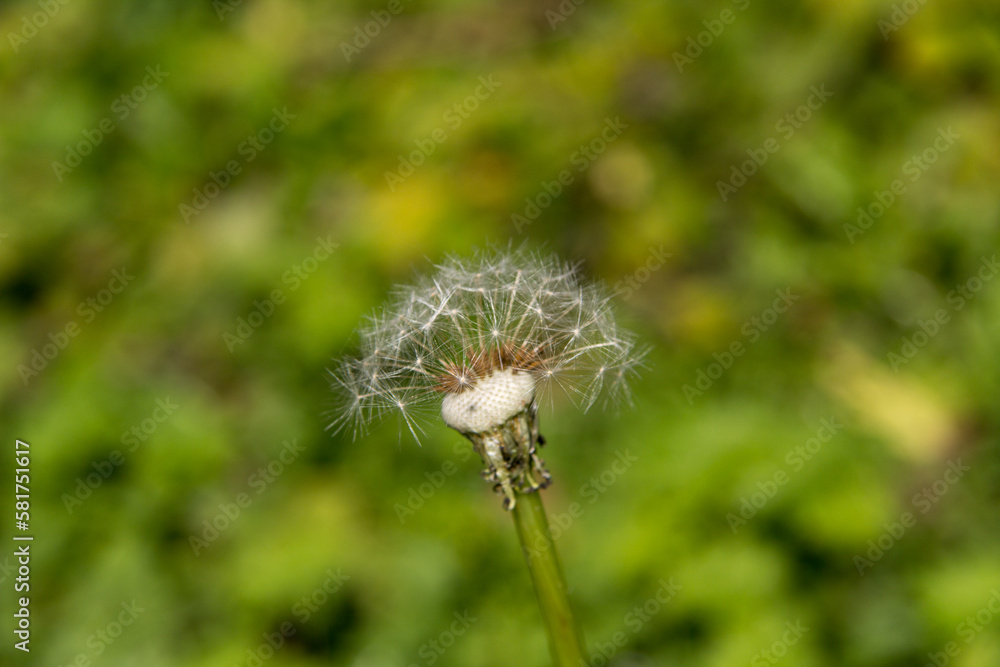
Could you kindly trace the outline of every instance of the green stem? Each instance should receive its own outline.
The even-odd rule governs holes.
[[[587,667],[586,653],[582,636],[573,616],[568,596],[567,586],[551,535],[546,515],[539,492],[517,493],[513,514],[519,538],[537,595],[542,616],[547,631],[554,667]]]

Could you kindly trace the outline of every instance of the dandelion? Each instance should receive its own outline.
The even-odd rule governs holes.
[[[520,250],[494,250],[476,254],[472,259],[451,258],[438,266],[435,274],[418,278],[414,284],[397,288],[389,301],[360,331],[360,353],[331,372],[332,384],[342,400],[331,428],[360,434],[374,421],[394,413],[419,443],[427,419],[436,413],[449,426],[468,438],[487,466],[483,474],[502,495],[504,508],[513,512],[548,626],[556,664],[583,664],[579,637],[574,624],[538,491],[552,480],[537,452],[544,441],[539,432],[538,406],[565,396],[586,410],[597,404],[609,405],[630,401],[629,384],[645,356],[632,335],[614,321],[609,293],[599,285],[583,283],[574,267],[553,256],[543,256]]]
[[[471,261],[453,257],[438,267],[435,275],[422,277],[413,285],[397,288],[391,301],[362,328],[360,356],[345,360],[333,374],[333,385],[344,399],[333,429],[352,428],[356,436],[371,422],[394,412],[418,441],[428,416],[437,410],[445,423],[470,439],[489,467],[487,475],[503,493],[508,510],[516,504],[515,493],[544,487],[550,478],[537,455],[538,433],[537,405],[564,394],[586,410],[600,400],[607,404],[629,400],[629,383],[643,357],[632,335],[615,324],[608,294],[599,286],[582,284],[574,268],[555,257],[545,257],[518,251],[479,253]],[[505,462],[516,458],[514,469],[509,471]]]

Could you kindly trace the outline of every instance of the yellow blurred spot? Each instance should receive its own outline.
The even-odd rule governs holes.
[[[652,167],[646,157],[638,147],[629,143],[610,147],[603,159],[597,160],[589,174],[590,184],[595,193],[602,201],[617,208],[630,209],[638,208],[645,200],[653,181]]]
[[[360,234],[380,251],[381,256],[391,258],[409,257],[425,245],[437,221],[441,220],[445,201],[443,192],[437,183],[422,177],[417,173],[395,187],[395,191],[390,191],[388,187],[373,194],[370,200],[368,224],[361,226]]]
[[[674,334],[685,343],[694,345],[705,350],[717,350],[722,346],[726,346],[740,335],[734,327],[731,315],[734,311],[733,305],[718,291],[703,282],[688,281],[675,285],[673,302],[671,306]]]
[[[299,48],[306,37],[307,20],[298,2],[269,0],[264,2],[246,3],[244,28],[247,36],[253,43],[255,52],[263,52],[287,62],[299,56]]]
[[[927,462],[938,458],[957,438],[957,427],[954,417],[942,399],[926,387],[907,377],[896,375],[852,345],[843,342],[831,355],[831,360],[820,372],[821,383],[827,390],[851,409],[862,423],[885,438],[890,447],[901,457],[917,462]]]
[[[475,155],[456,175],[460,195],[462,199],[476,205],[487,207],[496,207],[509,199],[511,187],[511,169],[500,154],[495,152],[482,152]]]

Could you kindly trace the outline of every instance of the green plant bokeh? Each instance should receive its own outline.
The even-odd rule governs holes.
[[[394,286],[449,254],[509,241],[559,253],[617,292],[620,320],[654,348],[630,409],[581,413],[557,397],[541,411],[546,461],[556,480],[544,499],[594,665],[899,667],[941,662],[960,667],[1000,665],[1000,535],[997,530],[1000,280],[996,280],[1000,213],[1000,11],[985,2],[644,3],[296,2],[39,2],[5,3],[0,11],[0,351],[7,362],[0,401],[3,437],[2,664],[319,667],[547,665],[545,636],[509,517],[478,474],[482,466],[460,435],[432,422],[420,448],[391,421],[359,439],[325,433],[333,404],[324,370],[357,342],[351,332]],[[31,653],[15,650],[14,439],[31,445]]]

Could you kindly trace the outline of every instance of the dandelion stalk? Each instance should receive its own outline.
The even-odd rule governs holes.
[[[513,514],[519,538],[537,595],[542,618],[545,624],[554,667],[586,667],[584,641],[574,618],[568,596],[568,590],[552,537],[540,494],[535,492],[520,495]]]
[[[538,430],[537,406],[532,401],[526,408],[495,428],[480,432],[463,432],[489,467],[482,474],[494,482],[504,497],[504,506],[512,511],[518,536],[537,596],[542,618],[545,625],[554,667],[585,667],[585,644],[572,612],[566,584],[539,491],[550,483],[551,477],[538,455],[537,448],[545,443]],[[462,410],[446,400],[442,413],[449,424],[462,414]]]
[[[486,465],[483,475],[501,495],[504,508],[512,511],[537,594],[556,667],[586,665],[581,637],[570,610],[566,586],[538,491],[552,481],[537,451],[545,443],[539,432],[538,405],[556,393],[563,393],[586,410],[603,397],[606,404],[628,399],[628,382],[641,364],[645,351],[637,349],[632,335],[618,327],[612,315],[609,296],[601,286],[582,284],[574,268],[553,257],[545,258],[519,251],[481,253],[470,260],[450,259],[432,276],[419,278],[415,284],[398,288],[393,299],[361,330],[360,356],[344,360],[330,376],[342,402],[331,428],[353,428],[356,437],[374,420],[393,413],[417,440],[423,432],[424,417],[437,414],[445,424],[465,436]]]

